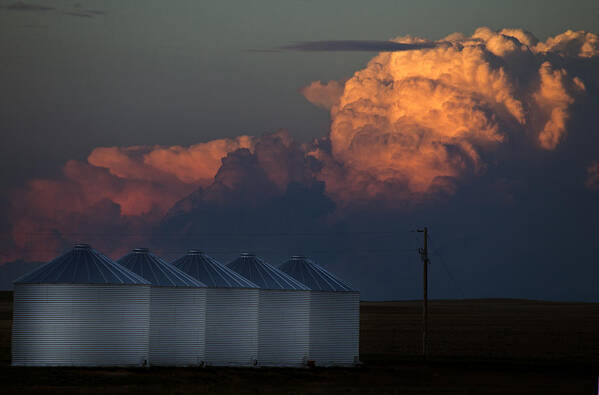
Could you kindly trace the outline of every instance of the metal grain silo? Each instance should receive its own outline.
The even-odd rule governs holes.
[[[359,304],[360,294],[335,276],[306,257],[300,256],[294,256],[278,268],[310,288],[310,336],[309,359],[322,366],[331,365],[349,365],[358,362],[359,356]]]
[[[147,248],[137,248],[117,261],[121,265],[151,282],[150,304],[149,365],[170,366],[185,366],[202,365],[205,360],[205,317],[206,295],[205,285],[173,266],[167,263],[159,257],[149,252]]]
[[[148,341],[150,309],[150,289],[149,282],[119,265],[86,244],[78,244],[70,251],[15,281],[12,339],[12,364],[16,366],[139,366],[146,365],[148,360]]]
[[[260,301],[258,321],[258,365],[265,366],[297,366],[305,364],[309,349],[309,301],[310,297],[309,288],[252,254],[243,254],[227,266],[256,284],[260,287]]]
[[[207,285],[206,293],[207,297],[206,310],[206,362],[211,365],[220,366],[250,366],[254,364],[258,355],[258,318],[259,290],[258,286],[199,250],[190,250],[186,255],[172,262],[174,266]]]

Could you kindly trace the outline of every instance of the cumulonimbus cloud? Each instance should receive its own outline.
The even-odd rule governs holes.
[[[398,205],[407,206],[453,194],[460,185],[485,173],[495,163],[494,154],[515,140],[538,152],[556,151],[571,132],[568,127],[575,104],[588,92],[585,77],[569,66],[573,62],[588,62],[599,57],[598,37],[591,33],[569,31],[543,41],[520,29],[492,30],[480,27],[472,36],[455,33],[433,44],[422,38],[401,37],[392,41],[405,50],[378,53],[363,69],[344,81],[315,81],[300,90],[310,102],[331,112],[331,133],[310,143],[300,144],[282,131],[258,137],[242,136],[232,139],[219,139],[186,147],[169,146],[98,147],[92,151],[86,162],[70,161],[65,165],[62,178],[30,180],[23,189],[13,193],[10,221],[12,225],[12,246],[3,258],[46,259],[55,252],[36,252],[33,234],[42,234],[49,251],[76,239],[78,232],[91,229],[100,234],[136,234],[141,242],[149,231],[176,213],[193,213],[195,205],[218,205],[220,211],[235,198],[247,200],[256,207],[267,207],[257,201],[284,202],[276,196],[290,196],[290,184],[297,191],[326,194],[315,198],[327,210],[375,200]],[[107,252],[121,251],[125,242],[100,236],[96,244]],[[592,164],[587,173],[587,187],[596,188],[597,166]]]
[[[581,32],[567,32],[541,43],[529,33],[518,29],[506,29],[498,32],[479,27],[471,37],[455,33],[442,40],[444,45],[413,51],[382,53],[373,58],[363,70],[358,71],[338,89],[335,82],[313,83],[302,89],[304,96],[318,106],[330,108],[332,122],[330,138],[332,159],[341,164],[343,170],[322,175],[328,190],[342,200],[368,193],[375,195],[393,185],[402,185],[406,197],[424,196],[431,190],[483,172],[487,166],[484,157],[516,134],[529,135],[531,144],[547,150],[554,150],[565,137],[571,106],[585,91],[584,81],[560,65],[554,65],[549,54],[565,58],[589,58],[599,55],[597,35]],[[407,44],[422,41],[411,37],[399,37],[395,41]]]

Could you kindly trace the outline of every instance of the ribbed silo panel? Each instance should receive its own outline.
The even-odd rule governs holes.
[[[251,366],[257,358],[258,352],[258,327],[259,289],[231,288],[207,288],[206,318],[206,346],[205,351],[207,364],[218,366]]]
[[[262,366],[299,366],[304,364],[308,356],[309,348],[309,329],[310,295],[309,291],[275,290],[260,290],[259,332],[258,343],[258,364]]]
[[[89,285],[67,284],[16,284],[14,298],[12,343],[12,364],[22,366],[139,366],[148,362],[148,344],[150,309],[150,287],[146,285]]]
[[[204,361],[206,292],[204,288],[170,287],[151,287],[150,341],[149,351],[150,357],[150,365],[169,366],[187,366],[200,365]]]
[[[312,291],[310,303],[310,340],[309,359],[314,361],[318,366],[341,365],[349,365],[355,363],[359,353],[359,292],[322,292]]]

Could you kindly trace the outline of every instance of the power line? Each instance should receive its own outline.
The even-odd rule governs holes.
[[[29,243],[37,237],[50,236],[60,236],[64,239],[77,239],[81,240],[90,239],[96,243],[111,242],[114,238],[127,239],[131,238],[150,239],[142,242],[176,239],[188,245],[192,239],[212,239],[216,237],[226,240],[233,241],[235,245],[240,247],[232,249],[203,249],[206,253],[222,255],[229,254],[233,255],[243,251],[249,251],[261,254],[289,254],[296,251],[306,255],[314,255],[351,253],[357,255],[380,255],[410,253],[419,250],[415,248],[367,248],[345,244],[337,246],[327,244],[324,249],[305,250],[300,247],[291,246],[280,249],[272,249],[252,248],[256,238],[288,237],[293,238],[336,238],[368,236],[379,236],[383,235],[396,236],[405,234],[405,231],[349,231],[327,232],[207,232],[191,233],[184,235],[162,232],[135,233],[127,232],[72,232],[60,233],[49,231],[16,232],[12,235],[29,236]],[[39,244],[25,250],[32,253],[58,253],[57,249],[51,248],[44,248]],[[167,248],[163,249],[159,248],[154,249],[162,254],[182,254],[186,248],[178,249]],[[247,240],[232,240],[237,238],[242,238]],[[130,244],[137,244],[133,239]],[[123,244],[128,244],[127,240]]]
[[[450,271],[448,266],[445,261],[445,259],[441,254],[439,251],[439,247],[435,248],[433,248],[432,251],[439,259],[450,280],[454,285],[457,289],[463,298],[465,298],[465,295],[461,287],[454,277]],[[432,245],[433,241],[429,233],[428,238]],[[435,245],[437,245],[436,242]]]
[[[304,254],[337,254],[341,252],[350,252],[353,254],[376,254],[405,252],[414,252],[418,249],[371,249],[357,248],[354,250],[346,248],[323,250],[303,250],[299,248],[288,248],[284,250],[273,250],[251,249],[245,249],[242,248],[234,250],[219,250],[221,251],[206,249],[201,250],[210,254],[239,254],[240,252],[247,251],[255,253],[284,254],[288,254],[290,250],[298,250]],[[164,250],[157,247],[156,251],[163,253],[182,253],[186,252],[186,249],[171,250],[171,249]],[[26,248],[28,252],[49,252],[56,253],[55,249]]]
[[[172,232],[153,232],[145,233],[141,232],[137,233],[115,231],[98,233],[92,232],[64,232],[40,231],[38,232],[19,232],[11,233],[11,235],[51,235],[74,236],[80,235],[91,236],[102,236],[106,235],[113,236],[158,236],[163,235],[175,237],[211,236],[228,237],[238,236],[241,237],[253,237],[298,236],[322,236],[326,237],[352,235],[387,235],[394,236],[404,232],[394,231],[348,231],[326,232],[206,232],[188,233],[182,235]]]

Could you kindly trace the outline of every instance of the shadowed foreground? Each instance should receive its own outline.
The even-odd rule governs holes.
[[[596,383],[599,372],[599,304],[583,303],[560,303],[517,300],[488,300],[434,301],[430,303],[431,357],[427,362],[420,361],[420,306],[418,302],[362,302],[361,307],[361,358],[365,365],[358,368],[307,369],[247,368],[153,368],[146,369],[50,368],[10,368],[10,330],[12,310],[12,293],[3,291],[0,295],[0,382],[3,393],[28,392],[65,393],[123,393],[131,391],[149,393],[302,393],[321,394],[372,393],[441,393],[452,394],[475,393],[597,393]]]

